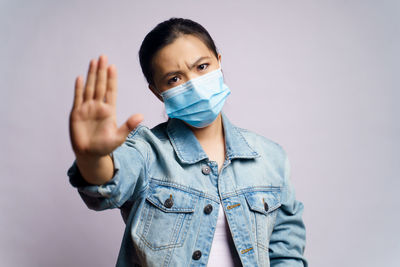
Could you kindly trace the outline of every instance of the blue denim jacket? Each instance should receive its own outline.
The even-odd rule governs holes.
[[[114,208],[119,208],[126,226],[116,266],[122,267],[133,266],[206,266],[208,259],[219,212],[225,212],[237,253],[243,266],[308,266],[304,255],[306,232],[302,218],[303,204],[295,199],[295,191],[289,179],[289,166],[287,157],[281,146],[253,132],[234,126],[222,111],[222,120],[225,137],[226,153],[225,161],[219,175],[217,162],[210,161],[192,131],[179,119],[170,119],[150,129],[146,126],[140,125],[130,133],[123,144],[111,153],[114,162],[115,170],[113,178],[105,184],[100,186],[89,184],[81,176],[75,162],[68,170],[71,185],[77,188],[81,197],[89,208],[97,211]],[[219,210],[220,201],[225,211]]]

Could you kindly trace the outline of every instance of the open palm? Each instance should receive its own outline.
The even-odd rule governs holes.
[[[75,94],[73,107],[70,116],[70,136],[73,149],[77,155],[88,156],[103,156],[110,153],[124,142],[127,135],[143,120],[143,116],[139,114],[132,115],[121,127],[117,127],[116,118],[117,77],[115,65],[107,66],[107,57],[103,55],[97,60],[91,60],[89,68],[85,87],[80,76],[76,79],[75,86]]]

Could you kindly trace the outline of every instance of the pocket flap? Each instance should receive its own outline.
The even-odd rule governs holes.
[[[267,214],[275,210],[281,206],[280,197],[281,193],[280,190],[276,190],[272,191],[259,191],[246,193],[245,197],[248,204],[251,210],[255,211],[260,213]]]
[[[148,201],[158,208],[165,212],[178,212],[187,213],[194,212],[195,208],[195,205],[197,201],[197,197],[196,197],[189,192],[179,189],[173,187],[169,187],[156,185],[151,190],[146,198]]]

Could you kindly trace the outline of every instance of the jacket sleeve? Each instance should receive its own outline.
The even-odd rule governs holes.
[[[119,208],[131,197],[144,190],[148,182],[147,174],[148,158],[148,144],[143,140],[136,138],[137,129],[129,135],[124,143],[112,152],[110,155],[114,163],[114,173],[112,179],[103,185],[97,185],[88,183],[82,176],[77,165],[75,160],[67,172],[70,184],[77,189],[82,199],[89,209],[98,211],[108,209]]]
[[[271,267],[284,267],[288,266],[295,267],[308,267],[308,262],[304,257],[304,253],[306,241],[306,230],[302,218],[304,207],[303,203],[295,199],[295,190],[290,180],[290,169],[289,162],[285,153],[284,176],[281,199],[281,206],[278,210],[274,228],[271,235],[269,248],[270,262]]]

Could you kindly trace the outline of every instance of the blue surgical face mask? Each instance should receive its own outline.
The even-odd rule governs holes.
[[[208,126],[215,120],[222,109],[226,99],[230,92],[229,88],[224,83],[221,67],[203,75],[190,80],[182,84],[167,90],[160,94],[164,101],[167,115],[171,118],[176,118],[182,120],[191,125],[197,128],[202,128]]]

